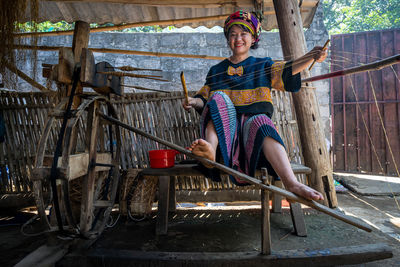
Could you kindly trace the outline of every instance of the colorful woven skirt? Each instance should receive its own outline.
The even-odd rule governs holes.
[[[283,146],[283,142],[276,129],[271,119],[265,114],[252,115],[244,114],[237,114],[234,105],[228,96],[222,92],[215,92],[208,101],[201,116],[201,137],[205,139],[206,127],[211,120],[213,122],[218,138],[219,143],[217,156],[225,166],[229,167],[253,177],[254,177],[256,169],[263,167],[267,167],[270,176],[278,177],[262,151],[262,145],[265,137],[271,137]],[[220,181],[219,172],[209,170],[205,175],[215,181]],[[247,182],[236,177],[230,176],[231,181],[237,185],[248,185]]]

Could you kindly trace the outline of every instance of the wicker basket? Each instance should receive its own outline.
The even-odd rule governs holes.
[[[137,175],[134,179],[128,195],[127,203],[130,214],[134,216],[145,216],[150,214],[152,210],[152,206],[157,188],[158,178],[151,176],[145,176]]]

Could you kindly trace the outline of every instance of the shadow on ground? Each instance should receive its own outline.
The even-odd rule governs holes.
[[[144,251],[189,252],[226,252],[261,251],[261,221],[259,209],[236,210],[198,210],[182,209],[170,218],[168,235],[162,236],[155,236],[155,213],[146,220],[137,222],[121,217],[115,227],[107,229],[91,249],[114,249]],[[360,266],[400,266],[400,242],[378,230],[369,233],[328,216],[310,209],[304,209],[308,237],[299,237],[293,234],[293,228],[289,211],[284,209],[282,214],[271,214],[272,251],[296,249],[302,249],[319,250],[328,248],[380,243],[385,243],[393,249],[394,258],[364,264]],[[1,240],[0,245],[1,253],[0,266],[12,266],[21,260],[27,254],[46,242],[46,236],[42,235],[35,237],[22,235],[20,231],[20,222],[16,220],[0,227]],[[349,195],[339,194],[338,199],[346,204],[347,210],[354,201],[349,200]],[[29,219],[30,214],[17,214],[17,216],[25,216],[21,221]],[[112,214],[115,219],[117,214]]]

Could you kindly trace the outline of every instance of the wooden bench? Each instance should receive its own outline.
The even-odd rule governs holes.
[[[159,191],[157,225],[156,229],[157,234],[166,234],[168,226],[168,212],[175,211],[175,189],[178,193],[178,196],[182,196],[182,192],[194,192],[203,191],[224,197],[218,197],[218,201],[241,201],[244,195],[238,192],[253,191],[259,201],[260,190],[253,186],[240,187],[233,185],[227,177],[220,183],[213,182],[207,179],[190,165],[180,165],[167,169],[149,169],[148,151],[154,149],[161,149],[165,147],[132,132],[122,131],[123,155],[121,164],[123,169],[138,169],[139,175],[159,177]],[[181,102],[184,96],[182,92],[172,92],[171,94],[155,93],[127,94],[123,97],[114,97],[113,102],[121,112],[120,119],[124,123],[141,129],[151,134],[183,147],[189,146],[194,139],[199,138],[199,115],[195,111],[185,112],[181,106]],[[292,167],[301,182],[306,183],[306,174],[312,171],[301,164],[302,160],[301,148],[296,120],[293,113],[290,95],[286,93],[272,90],[275,111],[272,118],[285,144],[289,159],[293,162]],[[291,212],[296,233],[301,236],[306,236],[306,231],[301,210],[299,204],[291,204]],[[280,212],[281,199],[275,195],[273,203],[273,212]],[[177,163],[185,159],[181,155],[177,155]],[[280,181],[275,181],[275,185],[282,186]],[[208,198],[201,201],[210,201]]]
[[[145,168],[138,174],[145,176],[153,176],[158,177],[158,208],[157,212],[156,235],[162,235],[167,234],[168,228],[168,217],[170,212],[175,212],[176,208],[176,194],[175,190],[176,186],[176,177],[193,176],[203,176],[203,174],[197,169],[195,164],[178,164],[173,167],[164,169]],[[292,220],[296,236],[306,236],[307,234],[303,215],[300,203],[289,203]],[[272,212],[280,213],[282,208],[281,202],[282,198],[278,195],[274,194],[272,200]],[[292,163],[292,169],[295,174],[307,174],[311,173],[311,169],[300,164]],[[282,182],[279,180],[269,179],[272,184],[282,188]],[[265,201],[261,204],[267,205],[269,210],[269,198],[268,201]],[[261,173],[257,170],[256,177],[262,177]]]

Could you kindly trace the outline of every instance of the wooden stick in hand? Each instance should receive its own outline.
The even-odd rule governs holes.
[[[330,39],[328,39],[325,43],[322,49],[325,49],[328,45],[330,41]],[[309,66],[309,70],[310,72],[316,62],[315,58],[314,60],[310,67]]]
[[[186,103],[188,103],[189,102],[188,97],[188,91],[186,85],[185,79],[183,71],[181,73],[181,82],[183,87]]]

